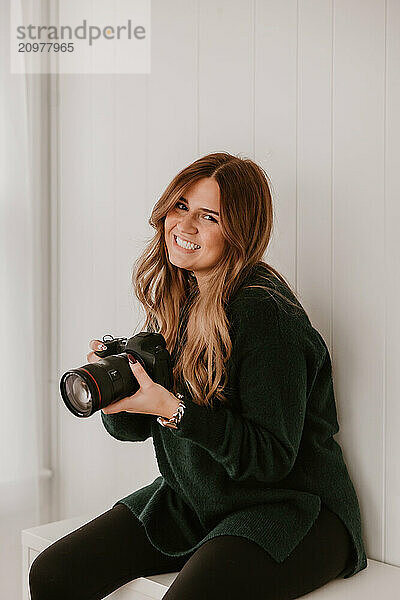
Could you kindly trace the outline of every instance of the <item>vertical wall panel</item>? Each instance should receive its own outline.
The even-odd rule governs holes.
[[[267,262],[273,265],[289,280],[292,285],[296,285],[296,202],[296,136],[297,114],[297,4],[296,0],[281,1],[277,0],[256,0],[255,59],[255,159],[265,169],[272,180],[274,197],[274,215],[275,219],[273,235],[266,257]]]
[[[399,360],[400,352],[400,318],[398,297],[400,297],[400,238],[399,234],[400,220],[400,117],[399,113],[400,99],[400,3],[396,0],[387,0],[386,29],[386,108],[385,131],[386,137],[385,156],[386,160],[384,209],[386,214],[385,227],[385,240],[386,270],[380,269],[375,284],[379,289],[386,303],[386,321],[385,325],[386,341],[386,374],[385,449],[382,493],[386,501],[384,517],[385,532],[384,560],[393,564],[400,565],[400,470],[398,462],[400,454],[400,407],[399,400],[400,378]]]
[[[160,0],[152,0],[152,62],[151,73],[148,77],[149,94],[148,115],[147,163],[148,179],[148,211],[149,217],[152,208],[173,177],[184,167],[197,158],[197,51],[197,23],[196,0],[171,0],[167,3]],[[153,230],[149,228],[149,236]]]
[[[113,159],[114,181],[113,201],[115,213],[114,227],[109,232],[115,248],[114,264],[115,274],[115,289],[114,293],[115,317],[114,328],[117,334],[123,336],[131,336],[139,323],[141,315],[137,301],[133,293],[131,277],[133,262],[143,247],[147,233],[148,208],[147,203],[147,132],[148,86],[147,75],[125,75],[114,78],[116,146]]]
[[[344,455],[349,458],[348,470],[357,485],[365,524],[368,520],[368,538],[370,555],[377,559],[382,558],[384,503],[383,443],[384,395],[384,314],[385,298],[383,273],[384,257],[384,217],[383,204],[384,182],[384,110],[385,22],[384,0],[351,1],[337,0],[334,4],[334,50],[333,149],[333,230],[334,234],[333,291],[333,353],[335,386],[338,400],[341,435],[346,441]]]
[[[85,364],[91,332],[91,316],[94,312],[92,303],[93,265],[94,261],[92,236],[93,184],[93,160],[92,143],[93,137],[92,118],[92,78],[82,75],[62,75],[60,79],[60,143],[61,147],[60,160],[60,184],[61,188],[60,209],[60,336],[60,367],[59,376],[67,369]],[[70,503],[80,506],[80,494],[85,492],[85,488],[82,484],[82,470],[86,465],[82,448],[88,423],[73,416],[66,408],[58,396],[60,425],[59,451],[60,455],[59,484],[60,512],[67,517]]]
[[[253,86],[254,81],[253,74],[253,29],[254,25],[253,0],[234,2],[230,0],[198,0],[199,10],[199,154],[203,155],[212,152],[225,151],[252,156],[254,152],[253,139],[253,111],[254,107]]]
[[[332,294],[331,275],[332,253],[332,130],[332,0],[324,0],[317,3],[313,0],[305,0],[299,3],[298,80],[297,172],[297,200],[298,204],[297,217],[298,226],[297,245],[297,290],[305,308],[313,318],[314,325],[321,333],[330,348],[331,342],[331,300]]]

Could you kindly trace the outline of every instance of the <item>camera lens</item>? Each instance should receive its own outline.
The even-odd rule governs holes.
[[[81,374],[73,371],[70,371],[64,375],[62,382],[62,387],[63,397],[69,409],[75,414],[81,417],[89,416],[92,412],[92,395],[88,383]]]
[[[70,401],[78,412],[85,414],[91,411],[92,403],[91,393],[85,380],[78,373],[69,373],[65,381],[65,391]]]

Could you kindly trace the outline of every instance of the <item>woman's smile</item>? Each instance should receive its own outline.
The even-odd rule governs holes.
[[[196,249],[188,248],[184,247],[177,242],[177,237],[174,233],[173,235],[173,243],[174,247],[178,249],[183,252],[190,253],[196,252],[197,251],[202,248],[194,248]],[[186,242],[185,242],[183,238],[179,238],[181,242],[188,243]]]

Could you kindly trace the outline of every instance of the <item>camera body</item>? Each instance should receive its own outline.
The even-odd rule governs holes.
[[[172,391],[173,385],[172,362],[163,336],[159,333],[147,332],[141,332],[130,338],[115,338],[110,335],[104,336],[102,341],[108,349],[94,352],[102,360],[65,372],[62,376],[60,382],[60,390],[63,401],[67,407],[76,417],[89,417],[95,412],[125,397],[133,395],[140,387],[129,365],[128,353],[132,355],[144,368],[153,381]]]

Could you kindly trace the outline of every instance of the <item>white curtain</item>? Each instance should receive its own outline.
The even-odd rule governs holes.
[[[36,205],[38,180],[36,170],[42,159],[44,140],[36,135],[41,122],[39,115],[43,75],[10,74],[10,2],[1,0],[0,31],[0,188],[1,199],[0,248],[0,296],[1,316],[0,339],[0,408],[0,597],[10,599],[22,598],[22,565],[21,530],[40,524],[43,506],[40,510],[41,447],[43,438],[40,427],[44,403],[40,393],[45,386],[40,361],[43,355],[42,339],[38,332],[38,302],[43,294],[40,261],[41,253],[38,232],[38,215],[42,214]],[[16,4],[20,0],[10,0]]]

